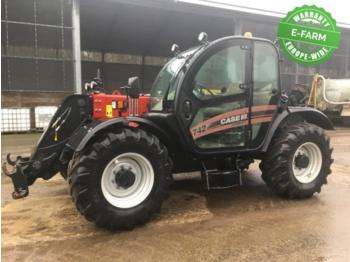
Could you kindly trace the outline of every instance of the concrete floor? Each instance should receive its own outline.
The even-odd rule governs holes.
[[[349,261],[350,257],[350,160],[350,129],[340,128],[335,131],[328,132],[334,147],[334,163],[328,185],[323,188],[321,193],[307,200],[295,201],[282,199],[271,194],[260,178],[260,172],[255,163],[244,175],[244,186],[230,190],[203,192],[198,181],[187,181],[177,182],[172,186],[171,197],[164,203],[161,213],[155,216],[151,222],[132,231],[112,233],[97,228],[80,216],[74,207],[67,193],[65,181],[58,176],[50,181],[39,181],[32,187],[29,198],[15,201],[10,198],[12,187],[8,178],[2,177],[2,260],[8,261],[187,261]],[[2,136],[2,152],[28,153],[29,146],[34,145],[38,135],[10,135]]]

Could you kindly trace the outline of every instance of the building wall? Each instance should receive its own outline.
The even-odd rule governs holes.
[[[51,93],[39,91],[31,92],[5,91],[2,95],[1,104],[2,102],[2,108],[10,108],[14,107],[15,108],[26,107],[45,106],[55,106],[59,105],[64,98],[73,93],[69,92],[53,92]]]
[[[72,34],[71,15],[71,0],[50,1],[36,0],[1,0],[2,10],[2,36],[1,44],[2,54],[2,76],[1,83],[2,91],[53,91],[64,92],[71,91],[73,86]]]
[[[149,92],[151,88],[153,82],[163,65],[168,59],[166,58],[148,57],[148,59],[158,60],[153,63],[149,64],[143,64],[135,63],[123,64],[116,61],[107,63],[99,62],[86,61],[82,62],[82,83],[89,82],[96,74],[98,69],[100,69],[102,80],[103,78],[104,87],[107,92],[111,92],[121,87],[126,85],[129,77],[136,76],[140,77],[141,90],[145,93]],[[141,60],[143,58],[140,56]]]
[[[143,92],[148,93],[153,81],[170,54],[169,49],[171,41],[178,42],[183,50],[197,43],[196,37],[199,31],[207,31],[211,40],[221,36],[234,34],[235,23],[232,14],[225,17],[209,12],[205,15],[200,8],[194,13],[190,13],[185,10],[175,12],[167,10],[113,3],[98,5],[93,1],[81,1],[82,7],[82,83],[90,81],[96,74],[97,69],[100,68],[107,92],[112,91],[126,84],[128,78],[135,75],[140,76]],[[67,0],[56,1],[40,0],[3,0],[2,5],[2,96],[3,107],[15,107],[24,105],[47,105],[58,104],[62,97],[73,92],[73,74],[71,20],[71,1]],[[288,89],[296,83],[310,84],[313,73],[320,73],[331,78],[341,78],[350,77],[350,33],[344,30],[340,47],[329,61],[319,66],[309,67],[297,65],[285,59],[281,66],[282,89]],[[246,14],[238,16],[243,32],[250,31],[255,36],[275,40],[278,22],[274,19],[254,20],[255,16]],[[138,16],[144,14],[142,19]]]

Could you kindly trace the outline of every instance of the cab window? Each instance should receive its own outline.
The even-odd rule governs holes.
[[[239,94],[244,94],[245,90],[239,88],[240,84],[245,83],[245,71],[247,50],[238,45],[232,45],[216,52],[205,61],[194,76],[192,92],[198,99],[202,101],[190,127],[196,145],[201,148],[218,148],[241,147],[245,145],[245,127],[247,120],[242,118],[239,122],[237,117],[244,117],[243,114],[235,115],[236,110],[246,107],[246,99],[244,95],[240,96]],[[222,114],[233,114],[229,121],[237,120],[237,126],[233,127],[228,123],[224,124],[225,120]],[[231,101],[227,102],[221,102],[217,98],[226,96],[233,96]],[[202,128],[205,122],[208,127],[205,132]],[[210,99],[215,99],[216,102],[210,104]],[[217,116],[221,121],[216,119]],[[198,137],[199,132],[201,133]]]
[[[201,67],[194,78],[193,85],[193,94],[201,100],[206,100],[223,96],[232,95],[245,92],[238,86],[245,81],[245,52],[238,46],[231,46],[220,51],[211,56]]]
[[[256,106],[273,105],[277,104],[277,99],[279,86],[278,67],[278,56],[276,51],[274,47],[269,43],[259,41],[254,43],[253,76],[253,102],[252,107]],[[252,147],[256,147],[260,145],[268,128],[269,123],[258,123],[252,125]],[[269,112],[261,112],[264,114],[271,113]]]
[[[273,91],[276,91],[278,87],[278,64],[276,52],[274,48],[271,44],[263,42],[255,42],[254,45],[254,59],[253,63],[254,65],[253,70],[253,74],[254,88],[253,105],[266,105],[270,104],[270,101]]]

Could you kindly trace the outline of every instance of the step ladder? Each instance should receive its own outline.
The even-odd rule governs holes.
[[[212,190],[221,189],[226,189],[240,186],[242,185],[242,181],[241,170],[239,169],[229,170],[207,169],[202,161],[203,170],[202,171],[202,182],[204,186],[208,191]]]

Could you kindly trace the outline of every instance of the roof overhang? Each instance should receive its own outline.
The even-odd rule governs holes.
[[[270,0],[260,1],[235,0],[233,4],[231,0],[174,0],[174,2],[191,4],[234,11],[236,12],[247,13],[258,15],[268,16],[277,18],[281,18],[285,16],[288,11],[293,10],[297,6],[301,6],[305,4],[313,4],[306,0],[282,1],[274,1]],[[337,5],[334,5],[334,1],[328,1],[324,0],[318,2],[317,5],[322,6],[332,14],[333,18],[337,21],[337,25],[342,28],[350,29],[350,22],[348,18],[347,6],[346,1],[337,3]],[[344,4],[344,7],[340,6]]]

